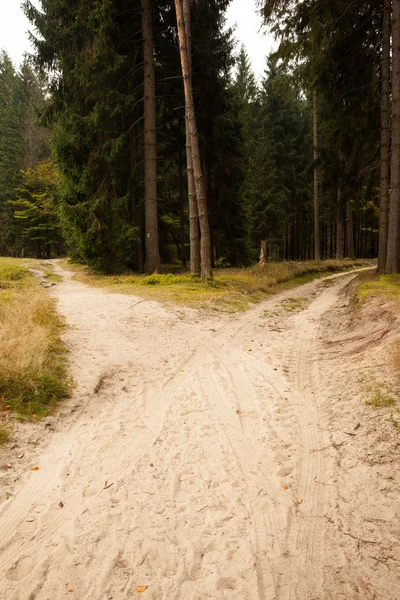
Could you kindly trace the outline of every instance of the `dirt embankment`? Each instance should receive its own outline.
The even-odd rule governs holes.
[[[361,598],[400,598],[400,374],[394,364],[393,356],[400,333],[400,319],[399,302],[378,296],[361,303],[356,296],[357,287],[363,277],[359,276],[341,290],[335,307],[326,313],[321,322],[320,335],[321,350],[319,367],[323,388],[321,392],[321,413],[324,417],[321,425],[329,431],[335,464],[335,478],[327,482],[330,503],[326,543],[327,562],[336,565],[336,569],[325,567],[326,586],[335,588],[335,579],[342,583],[342,592],[326,596],[334,599]]]

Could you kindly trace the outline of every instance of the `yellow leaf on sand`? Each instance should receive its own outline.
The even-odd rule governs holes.
[[[73,592],[73,589],[69,589],[68,592],[71,593]]]
[[[38,466],[34,466],[29,469],[33,471],[38,471],[39,469],[39,467]]]
[[[302,504],[303,500],[301,497],[299,498],[298,499],[298,504]]]
[[[148,586],[137,586],[136,589],[137,592],[140,593],[141,593],[147,590],[148,588]]]
[[[251,474],[256,475],[256,472],[254,471],[250,471]]]
[[[288,486],[286,484],[284,487],[285,490],[288,490]]]

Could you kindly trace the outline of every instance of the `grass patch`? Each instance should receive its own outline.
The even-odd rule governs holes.
[[[309,302],[307,298],[299,297],[292,297],[285,300],[281,303],[281,306],[287,311],[303,310],[307,306]]]
[[[246,310],[250,304],[262,301],[268,295],[309,282],[316,278],[364,266],[373,266],[373,263],[364,261],[333,261],[269,263],[262,270],[257,267],[238,269],[215,269],[214,279],[206,282],[187,273],[169,274],[139,275],[130,273],[118,276],[105,276],[91,271],[81,265],[77,268],[71,263],[70,268],[77,271],[75,278],[92,286],[104,288],[111,292],[136,295],[167,303],[180,304],[192,307],[227,312]]]
[[[6,443],[10,440],[10,433],[8,428],[1,426],[0,427],[0,446],[5,444]]]
[[[66,350],[59,337],[63,329],[63,323],[56,311],[54,301],[41,287],[36,279],[30,274],[25,265],[29,264],[37,268],[41,266],[35,261],[28,261],[21,259],[0,258],[0,408],[15,414],[21,419],[40,418],[52,411],[56,403],[61,399],[69,396],[70,390],[67,373]]]
[[[356,292],[358,299],[362,302],[371,297],[382,296],[388,299],[396,299],[400,301],[400,274],[381,275],[373,274],[364,275],[364,280],[359,285]]]
[[[383,408],[389,408],[395,406],[396,402],[395,398],[385,393],[378,389],[366,402],[367,405],[373,407],[374,409]]]

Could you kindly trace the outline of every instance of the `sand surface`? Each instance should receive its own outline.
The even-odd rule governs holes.
[[[69,326],[66,336],[76,388],[72,399],[64,404],[63,410],[29,433],[22,461],[14,457],[7,479],[10,492],[0,497],[0,600],[131,600],[138,597],[149,600],[251,600],[400,599],[400,523],[398,486],[382,492],[382,482],[387,483],[386,471],[364,462],[365,437],[361,433],[357,382],[348,365],[358,365],[361,356],[343,355],[347,341],[339,337],[341,294],[355,275],[334,276],[328,281],[317,281],[274,297],[243,314],[231,315],[167,308],[153,301],[103,292],[72,280],[69,272],[63,271],[64,281],[51,289]],[[300,306],[290,311],[285,300],[301,296]],[[23,442],[13,450],[15,457],[22,449]],[[344,392],[350,400],[342,407]]]

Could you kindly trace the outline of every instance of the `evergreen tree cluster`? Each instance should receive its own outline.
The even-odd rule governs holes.
[[[279,50],[268,57],[261,82],[254,76],[245,47],[237,54],[233,33],[226,25],[226,12],[231,0],[73,0],[41,0],[40,9],[27,0],[23,7],[34,27],[34,54],[18,73],[4,53],[1,60],[0,103],[0,252],[48,254],[62,251],[61,229],[69,255],[109,274],[129,268],[145,271],[150,247],[154,252],[152,269],[180,262],[183,268],[192,265],[191,247],[194,217],[191,213],[188,153],[188,108],[182,73],[182,49],[176,5],[191,13],[190,67],[209,230],[209,244],[212,266],[241,266],[260,260],[304,260],[313,258],[376,257],[382,203],[382,174],[381,145],[383,21],[392,0],[370,0],[366,3],[330,2],[326,0],[259,0],[260,15],[280,41]],[[149,228],[149,189],[153,195],[153,227]],[[149,104],[155,102],[155,124],[148,122]],[[149,98],[149,78],[155,76],[155,99]],[[149,166],[149,147],[156,148],[155,168]],[[42,117],[38,126],[37,107]]]
[[[38,113],[44,106],[46,101],[44,84],[25,60],[17,72],[5,50],[0,56],[0,254],[20,256],[49,256],[49,254],[62,252],[63,248],[55,206],[53,200],[56,193],[54,166],[50,159],[47,130],[39,125]],[[54,175],[46,181],[48,198],[45,208],[38,196],[29,196],[28,187],[32,186],[34,178],[40,179],[40,174],[47,169]],[[30,210],[22,206],[20,196],[23,187],[25,202],[30,202]],[[53,232],[51,236],[45,225],[47,221],[52,223]]]

